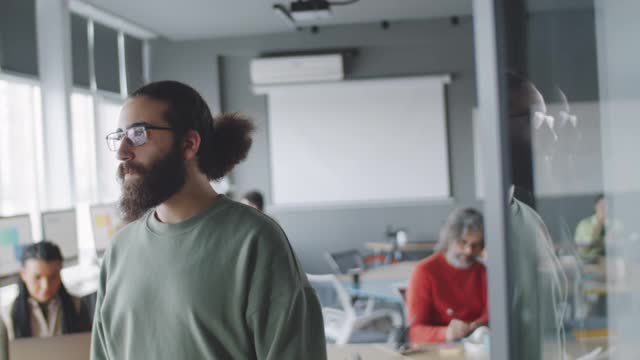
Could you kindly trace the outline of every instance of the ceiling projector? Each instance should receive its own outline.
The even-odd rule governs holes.
[[[274,11],[287,22],[299,30],[301,28],[296,24],[307,24],[322,20],[328,19],[332,15],[331,6],[341,6],[354,4],[360,0],[346,0],[342,1],[320,0],[297,0],[291,2],[287,5],[283,4],[275,4],[272,6]]]
[[[292,18],[297,22],[307,22],[326,19],[331,16],[331,7],[329,2],[325,0],[315,0],[311,1],[299,1],[291,2],[289,12]]]

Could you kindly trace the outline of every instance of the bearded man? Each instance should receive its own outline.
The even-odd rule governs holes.
[[[132,93],[126,101],[120,114],[118,129],[107,136],[107,143],[120,162],[118,174],[122,187],[120,206],[124,219],[130,223],[117,234],[102,263],[93,332],[91,358],[96,360],[111,359],[326,359],[326,350],[322,314],[319,303],[282,229],[270,218],[253,208],[233,201],[215,192],[209,182],[221,178],[246,157],[251,145],[252,122],[238,115],[222,115],[214,118],[202,97],[191,87],[175,81],[162,81],[146,85]]]

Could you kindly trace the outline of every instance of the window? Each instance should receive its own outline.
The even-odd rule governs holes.
[[[72,74],[74,86],[79,86],[85,88],[90,88],[90,74],[89,63],[90,61],[88,31],[88,20],[75,14],[71,14],[71,24]]]
[[[116,173],[118,162],[116,158],[116,154],[108,149],[104,139],[107,134],[115,130],[117,126],[120,110],[122,106],[122,100],[110,98],[101,95],[97,100],[97,112],[96,127],[99,138],[96,139],[96,151],[98,162],[97,173],[100,180],[98,184],[98,200],[102,203],[113,202],[118,199],[120,192],[120,187],[116,180]]]
[[[0,40],[0,68],[11,73],[32,76],[38,76],[38,66],[36,26],[36,4],[35,0],[0,0]]]
[[[98,197],[95,149],[96,145],[94,125],[95,121],[93,96],[89,93],[75,91],[71,97],[72,132],[74,167],[75,193],[77,216],[77,229],[80,249],[93,249],[90,215],[89,217],[89,204],[96,202]]]
[[[96,95],[87,91],[77,90],[71,95],[72,132],[76,205],[78,222],[79,245],[80,249],[90,249],[94,247],[92,240],[91,223],[89,212],[90,205],[98,203],[107,203],[116,201],[120,193],[120,187],[116,180],[116,171],[118,163],[114,152],[109,151],[104,140],[104,136],[116,128],[122,101],[118,95],[101,93]]]
[[[97,88],[101,90],[117,93],[121,92],[119,78],[119,62],[118,58],[119,54],[118,43],[118,31],[98,23],[94,23],[94,59],[95,73]]]
[[[126,71],[127,91],[130,93],[137,89],[145,83],[144,73],[143,50],[144,41],[131,36],[125,35],[125,57],[126,61],[125,65]]]
[[[94,125],[94,104],[92,95],[87,93],[76,92],[71,95],[72,133],[74,164],[74,174],[76,190],[75,194],[77,202],[89,202],[97,200],[97,189],[96,162],[94,151],[96,145]]]
[[[43,187],[43,145],[40,88],[27,80],[0,78],[0,134],[0,216],[29,213],[31,217],[32,232],[34,239],[39,240],[42,236],[39,211],[40,207],[40,197]]]

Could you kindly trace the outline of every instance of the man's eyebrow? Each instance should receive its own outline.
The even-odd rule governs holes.
[[[133,127],[140,126],[149,126],[153,125],[149,123],[144,121],[139,121],[141,122],[136,122],[128,126],[127,129],[129,129]]]

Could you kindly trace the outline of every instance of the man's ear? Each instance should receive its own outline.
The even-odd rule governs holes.
[[[201,138],[199,132],[193,130],[189,130],[186,134],[184,138],[183,145],[183,154],[184,160],[190,160],[195,158],[201,144]]]

